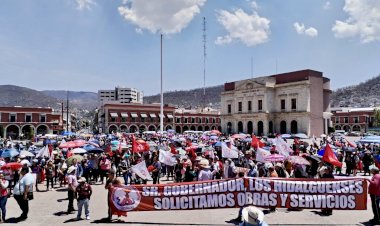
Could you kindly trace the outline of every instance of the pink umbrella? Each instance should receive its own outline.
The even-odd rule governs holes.
[[[286,160],[284,159],[286,158],[282,155],[278,154],[270,154],[272,155],[267,155],[269,156],[265,157],[265,161],[274,162],[278,162]]]
[[[247,137],[247,135],[245,134],[235,134],[231,136],[232,138],[237,139],[243,139]]]
[[[72,141],[64,143],[63,143],[59,145],[59,148],[73,148],[77,147],[76,144]]]
[[[287,161],[291,162],[292,164],[305,165],[310,165],[310,162],[308,161],[304,158],[300,156],[289,156],[287,159]]]

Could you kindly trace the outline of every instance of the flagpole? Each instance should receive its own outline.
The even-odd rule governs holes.
[[[163,49],[163,34],[161,34],[161,44],[160,46],[161,50],[160,54],[161,58],[160,67],[161,65],[161,78],[160,76],[161,84],[161,97],[160,114],[160,130],[162,134],[164,129],[163,122],[163,63],[162,65],[163,59],[162,55]]]

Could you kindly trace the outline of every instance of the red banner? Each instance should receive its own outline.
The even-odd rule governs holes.
[[[327,179],[290,179],[256,178],[240,178],[231,180],[216,180],[212,181],[180,183],[153,185],[135,185],[116,187],[112,188],[109,197],[110,206],[113,213],[133,211],[176,210],[206,209],[219,208],[233,208],[250,205],[268,208],[272,207],[285,208],[320,209],[363,210],[367,210],[367,181],[364,179],[337,179],[333,180]]]

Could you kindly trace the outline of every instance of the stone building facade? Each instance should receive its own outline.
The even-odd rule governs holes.
[[[221,121],[222,131],[226,133],[244,133],[260,135],[264,135],[277,133],[286,134],[304,133],[310,136],[327,133],[330,122],[330,80],[324,77],[321,72],[310,70],[298,71],[261,77],[226,83],[224,91],[221,95]]]

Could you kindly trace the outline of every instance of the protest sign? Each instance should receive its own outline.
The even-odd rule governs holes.
[[[367,181],[364,179],[338,179],[334,180],[328,179],[295,179],[265,178],[239,178],[230,180],[219,180],[158,185],[131,185],[127,186],[115,187],[111,190],[109,198],[111,208],[113,212],[128,211],[183,210],[222,208],[233,208],[251,205],[267,208],[275,207],[282,208],[323,209],[358,210],[365,210],[367,207]]]

